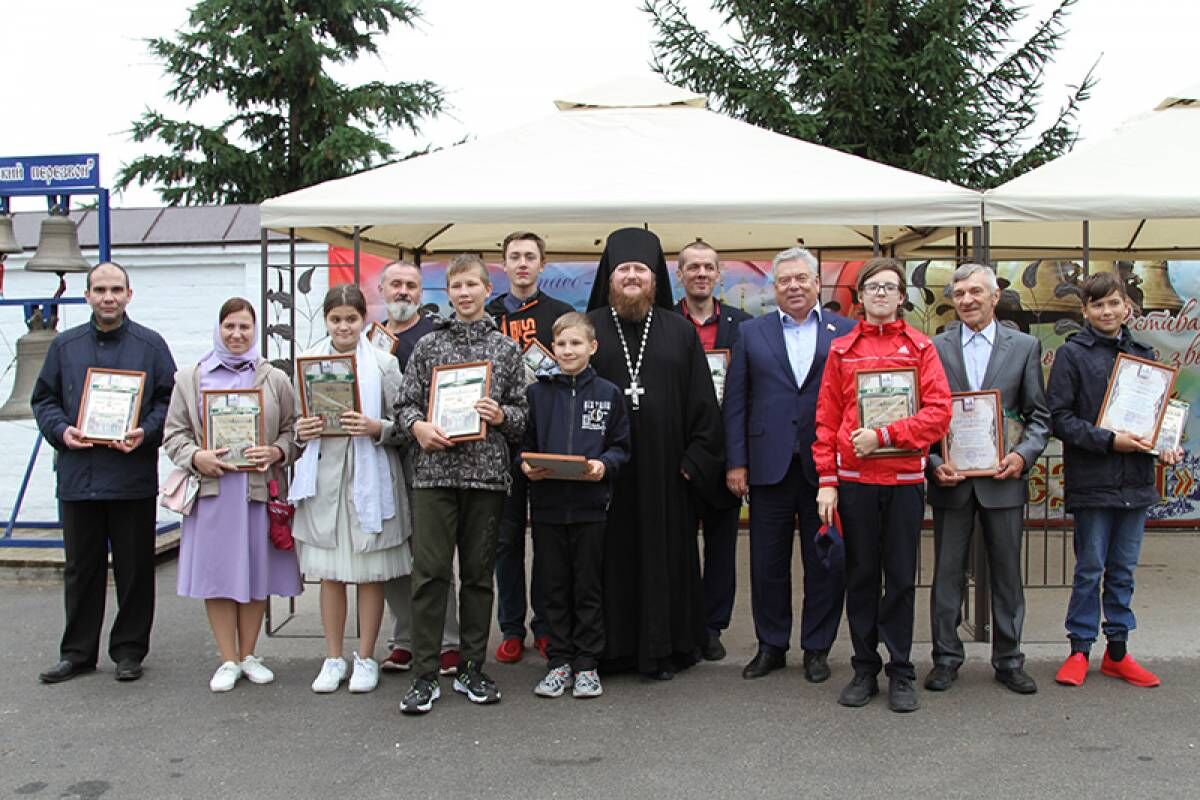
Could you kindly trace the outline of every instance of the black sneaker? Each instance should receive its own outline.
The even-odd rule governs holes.
[[[454,690],[467,696],[470,701],[479,704],[489,704],[499,702],[501,695],[494,681],[484,673],[478,664],[474,662],[466,662],[461,666],[453,684]]]
[[[403,698],[400,704],[400,711],[405,714],[423,714],[429,712],[434,701],[438,700],[440,696],[440,687],[435,673],[415,678],[408,691]]]
[[[842,691],[838,700],[839,704],[849,707],[863,707],[879,692],[878,681],[874,675],[863,673],[856,673],[851,681]]]
[[[901,676],[890,677],[888,699],[889,707],[893,712],[904,713],[916,711],[920,706],[912,679]]]

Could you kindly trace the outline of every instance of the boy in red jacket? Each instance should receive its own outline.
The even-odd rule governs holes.
[[[888,650],[889,706],[894,712],[913,712],[920,706],[914,686],[915,672],[911,659],[917,553],[924,508],[924,473],[928,446],[945,435],[950,419],[950,392],[941,362],[930,339],[899,318],[907,290],[903,262],[889,258],[874,258],[863,266],[857,286],[865,317],[851,333],[832,341],[817,403],[814,460],[819,479],[818,512],[824,524],[832,524],[835,508],[841,515],[846,554],[846,609],[854,650],[854,677],[839,696],[839,704],[852,707],[864,706],[878,691],[877,673],[884,666],[877,647],[881,637]],[[916,413],[900,418],[884,413],[876,422],[870,418],[884,407],[902,402],[910,397]],[[866,410],[868,428],[860,418],[860,407]],[[881,576],[885,587],[880,597]],[[871,370],[887,371],[866,375]]]

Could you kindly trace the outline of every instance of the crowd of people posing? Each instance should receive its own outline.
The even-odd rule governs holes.
[[[323,299],[326,337],[304,359],[353,356],[353,404],[335,416],[311,409],[303,372],[291,377],[261,357],[256,309],[234,297],[217,312],[212,348],[198,363],[178,370],[161,336],[128,318],[129,276],[117,263],[101,263],[87,275],[91,319],[54,339],[32,397],[39,428],[58,453],[58,495],[63,509],[66,623],[58,662],[38,677],[53,684],[97,668],[110,550],[119,606],[107,646],[119,681],[140,678],[153,619],[157,452],[161,446],[195,494],[183,516],[177,593],[203,600],[221,662],[208,683],[215,693],[275,678],[256,650],[268,597],[299,595],[303,577],[318,582],[325,655],[311,690],[371,692],[385,670],[412,672],[400,711],[425,714],[441,695],[441,675],[473,703],[497,703],[502,693],[484,668],[494,605],[501,638],[493,657],[508,664],[524,658],[528,627],[547,672],[533,689],[541,697],[601,695],[601,675],[629,671],[665,681],[701,660],[722,660],[736,592],[736,547],[742,502],[748,498],[751,604],[758,649],[741,674],[755,680],[785,666],[793,635],[792,554],[798,541],[804,569],[799,641],[807,681],[830,679],[829,652],[845,613],[852,642],[851,675],[838,700],[861,707],[879,692],[878,673],[886,672],[889,708],[902,713],[919,708],[912,648],[917,555],[926,502],[933,507],[936,566],[930,607],[934,647],[925,689],[950,690],[965,656],[959,634],[969,541],[978,518],[991,574],[994,677],[1014,693],[1036,692],[1020,649],[1024,604],[1020,558],[1027,476],[1053,434],[1064,442],[1066,508],[1074,515],[1075,578],[1065,621],[1071,651],[1055,678],[1079,686],[1087,676],[1090,648],[1104,631],[1103,673],[1143,687],[1159,680],[1128,653],[1134,571],[1148,509],[1155,503],[1154,458],[1175,464],[1183,453],[1095,424],[1118,353],[1153,358],[1123,325],[1131,309],[1121,280],[1103,272],[1084,281],[1083,329],[1058,349],[1046,388],[1038,340],[995,319],[1000,287],[989,266],[965,263],[954,272],[949,292],[958,320],[932,339],[903,321],[907,274],[896,259],[872,258],[857,274],[860,321],[822,307],[819,263],[802,247],[782,251],[771,262],[777,309],[755,319],[713,296],[722,276],[719,254],[699,240],[678,254],[676,271],[685,295],[676,303],[660,240],[646,229],[622,229],[608,237],[585,314],[539,291],[546,244],[533,232],[513,232],[502,245],[509,290],[494,298],[486,261],[472,253],[453,258],[445,273],[451,316],[423,315],[421,269],[398,261],[379,278],[387,336],[370,336],[366,298],[356,285],[335,285]],[[960,393],[997,391],[1005,429],[997,465],[965,476],[941,450]],[[136,426],[123,438],[98,442],[78,426],[89,369],[143,374]],[[208,392],[257,391],[259,435],[235,456],[206,437]],[[268,506],[294,505],[294,550],[277,540]],[[347,662],[345,643],[349,585],[356,587],[357,641]],[[383,660],[375,660],[386,606],[394,619]],[[526,575],[525,539],[532,527],[532,574]]]

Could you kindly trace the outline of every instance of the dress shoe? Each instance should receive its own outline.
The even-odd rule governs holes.
[[[924,682],[925,689],[939,692],[949,690],[958,677],[958,668],[936,663],[927,676]]]
[[[1112,660],[1106,652],[1102,661],[1101,672],[1106,675],[1124,680],[1132,685],[1147,688],[1160,686],[1160,680],[1156,675],[1138,664],[1128,653],[1119,661]]]
[[[827,651],[805,651],[803,655],[803,667],[806,680],[812,683],[821,683],[829,679],[831,675],[831,670],[828,664]]]
[[[907,713],[919,710],[920,704],[912,679],[904,676],[893,676],[889,682],[888,704],[891,711],[898,713]]]
[[[57,683],[69,680],[79,675],[95,671],[95,666],[79,664],[63,659],[50,668],[40,673],[38,677],[42,683]]]
[[[764,677],[773,671],[784,667],[786,663],[785,655],[777,651],[760,648],[754,658],[744,667],[742,674],[743,679],[754,679]]]
[[[115,680],[125,682],[135,681],[141,678],[143,674],[143,668],[140,661],[132,659],[122,659],[117,664],[115,672]]]
[[[722,660],[726,657],[727,652],[721,641],[719,633],[710,634],[707,642],[701,651],[702,658],[707,661],[718,661]]]
[[[995,679],[1013,692],[1020,694],[1033,694],[1037,692],[1036,682],[1020,667],[1009,669],[995,669]]]
[[[660,667],[659,669],[649,672],[643,673],[644,677],[649,680],[660,681],[669,681],[673,679],[675,675],[674,671],[665,667]]]
[[[862,673],[856,673],[850,683],[846,685],[838,697],[838,704],[849,707],[861,707],[866,705],[879,691],[877,678],[873,675]]]
[[[1055,677],[1056,682],[1062,685],[1073,686],[1081,686],[1085,681],[1088,668],[1088,656],[1082,652],[1072,652],[1059,669]]]

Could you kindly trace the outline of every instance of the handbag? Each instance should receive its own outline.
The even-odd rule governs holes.
[[[191,513],[199,490],[199,481],[196,475],[191,471],[181,467],[175,467],[168,475],[160,489],[159,496],[159,505],[164,508],[186,516]]]
[[[291,529],[291,521],[295,511],[295,507],[278,497],[278,482],[274,478],[268,481],[269,497],[267,507],[269,522],[269,537],[274,547],[281,550],[289,551],[294,549],[294,541]]]

